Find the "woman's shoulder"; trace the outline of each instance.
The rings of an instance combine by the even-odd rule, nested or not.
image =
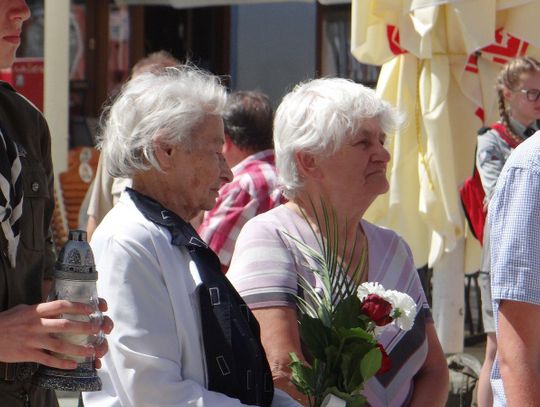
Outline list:
[[[394,230],[381,226],[375,225],[363,219],[362,224],[367,237],[370,250],[370,254],[372,253],[376,254],[377,259],[390,254],[403,256],[412,259],[412,253],[410,248],[405,239]]]
[[[256,288],[259,292],[276,290],[281,291],[282,286],[294,293],[297,285],[294,256],[292,252],[294,247],[287,239],[285,233],[289,232],[286,222],[290,215],[287,208],[281,206],[253,218],[244,225],[237,239],[227,276],[242,296],[250,295],[250,291]],[[247,302],[253,305],[258,294]]]
[[[383,226],[376,225],[366,220],[362,220],[362,226],[369,240],[371,238],[383,241],[384,242],[388,242],[397,239],[403,241],[403,239],[398,233],[393,230]]]
[[[297,222],[298,215],[284,205],[280,205],[252,218],[246,223],[242,229],[241,234],[247,234],[254,235],[265,234],[271,231],[284,230],[282,229],[288,230],[291,225]]]
[[[498,145],[502,142],[504,142],[499,133],[495,128],[491,127],[487,127],[477,134],[477,140],[479,145],[494,144]]]
[[[258,262],[276,262],[290,263],[294,256],[298,254],[298,248],[295,242],[297,240],[303,241],[309,245],[313,245],[313,240],[311,231],[300,215],[285,205],[281,205],[253,218],[244,225],[236,241],[233,257],[231,261],[231,266],[240,259]]]
[[[95,235],[96,238],[113,238],[115,242],[119,243],[136,242],[144,246],[155,245],[155,242],[167,237],[161,227],[148,220],[137,208],[130,198],[128,194],[123,194],[118,202],[106,215],[96,230]]]

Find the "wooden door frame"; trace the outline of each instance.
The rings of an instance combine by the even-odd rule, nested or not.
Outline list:
[[[108,97],[107,85],[108,77],[109,16],[111,0],[86,0],[85,74],[87,85],[84,110],[87,116],[98,117]],[[129,6],[130,29],[129,48],[129,62],[131,67],[140,59],[145,56],[144,41],[145,6]],[[216,74],[226,77],[230,74],[230,7],[222,7],[219,14],[219,35],[222,39],[222,45],[217,56],[219,63]]]

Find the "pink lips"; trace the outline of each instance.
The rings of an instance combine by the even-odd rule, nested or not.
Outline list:
[[[15,34],[13,35],[7,35],[3,37],[4,40],[15,45],[19,45],[21,41],[20,35],[19,34]]]
[[[382,169],[378,169],[374,170],[367,174],[368,176],[373,175],[378,175],[376,174],[385,175],[386,173],[386,169],[384,168],[380,168]]]

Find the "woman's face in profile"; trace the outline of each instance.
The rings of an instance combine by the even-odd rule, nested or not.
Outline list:
[[[325,158],[321,158],[319,163],[325,187],[331,194],[336,196],[339,200],[349,199],[353,202],[365,201],[367,199],[373,200],[379,195],[387,192],[389,186],[386,176],[386,169],[391,156],[385,147],[386,135],[382,132],[378,118],[372,118],[362,121],[355,134],[351,135],[335,153]]]
[[[174,166],[170,171],[175,192],[183,208],[194,215],[201,210],[211,210],[214,206],[222,183],[231,182],[232,174],[222,154],[222,149],[224,138],[223,120],[220,116],[208,115],[199,127],[195,129],[193,148],[187,149],[181,145],[174,147]]]

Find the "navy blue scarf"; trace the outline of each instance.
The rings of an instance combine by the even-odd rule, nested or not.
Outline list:
[[[218,257],[202,240],[192,226],[154,200],[128,188],[131,199],[146,218],[155,223],[167,227],[172,236],[171,245],[186,247],[197,267],[202,283],[198,290],[200,302],[201,322],[208,377],[208,389],[238,399],[245,404],[261,406],[270,406],[273,398],[273,385],[271,373],[260,339],[260,329],[258,323],[248,307],[221,271]]]

